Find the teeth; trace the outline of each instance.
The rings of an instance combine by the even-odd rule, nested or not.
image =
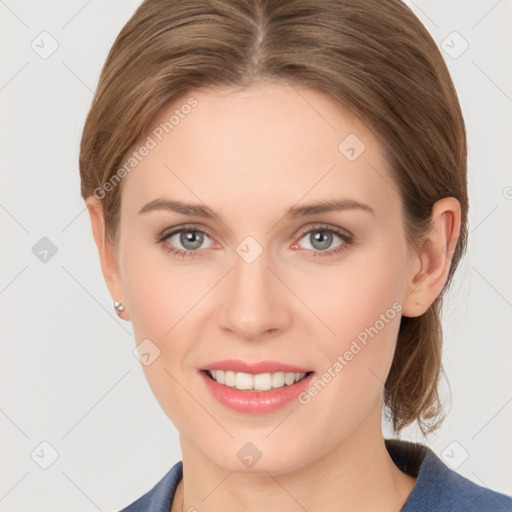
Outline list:
[[[234,387],[236,382],[236,376],[235,372],[231,371],[226,371],[225,374],[225,380],[223,383],[227,386],[229,386]]]
[[[285,373],[283,372],[277,372],[272,374],[272,378],[271,383],[273,388],[278,388],[284,386],[285,382]]]
[[[248,390],[253,389],[253,385],[254,381],[253,376],[250,374],[245,373],[241,372],[237,372],[236,374],[236,378],[235,387],[240,390]]]
[[[305,377],[306,373],[288,373],[282,372],[255,374],[240,372],[226,371],[217,369],[208,371],[212,378],[221,384],[241,390],[247,390],[264,391],[277,388],[281,388],[285,385],[291,385]]]

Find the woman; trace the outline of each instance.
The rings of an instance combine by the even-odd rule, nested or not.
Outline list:
[[[182,459],[153,488],[124,511],[311,510],[394,511],[445,510],[511,510],[511,498],[479,486],[450,470],[426,445],[382,438],[382,406],[396,432],[416,421],[426,434],[441,425],[442,408],[437,389],[441,368],[441,301],[467,245],[466,137],[463,117],[450,76],[435,43],[411,11],[398,0],[181,1],[146,0],[122,29],[107,58],[83,133],[80,158],[82,193],[87,205],[106,283],[119,316],[132,324],[145,375],[162,408],[179,431]]]

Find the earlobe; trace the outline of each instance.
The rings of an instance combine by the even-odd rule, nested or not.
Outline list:
[[[93,196],[89,196],[86,200],[86,205],[89,213],[93,235],[98,251],[103,276],[108,289],[114,303],[117,301],[124,304],[125,300],[123,286],[118,264],[115,253],[114,243],[106,235],[102,205],[101,201]],[[126,320],[130,319],[124,306],[122,311],[114,308],[120,317]]]
[[[411,270],[411,276],[403,302],[402,315],[408,317],[416,317],[424,314],[441,293],[446,283],[451,264],[453,254],[460,234],[461,218],[460,202],[451,196],[437,201],[432,208],[431,218],[433,226],[419,251],[415,259],[414,265]]]

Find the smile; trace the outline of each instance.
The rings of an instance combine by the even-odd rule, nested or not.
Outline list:
[[[209,377],[218,383],[228,387],[234,388],[238,390],[259,391],[266,391],[281,388],[285,386],[290,386],[304,379],[310,372],[305,373],[289,372],[281,372],[252,374],[243,372],[227,371],[219,369],[206,370]]]
[[[312,381],[315,377],[315,372],[288,372],[278,371],[255,374],[231,370],[211,369],[203,369],[199,373],[207,389],[213,398],[220,404],[239,413],[260,414],[271,413],[296,402],[298,395],[310,386]]]

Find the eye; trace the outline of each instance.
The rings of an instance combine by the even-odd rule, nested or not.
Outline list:
[[[155,241],[175,256],[180,256],[184,258],[189,258],[201,256],[203,249],[212,248],[214,244],[212,239],[208,233],[204,230],[194,226],[184,226],[158,236]],[[352,236],[338,228],[328,226],[321,225],[315,226],[302,234],[299,242],[304,239],[310,246],[305,248],[306,251],[311,252],[313,257],[320,256],[332,256],[340,254],[348,249],[350,245],[354,244]],[[336,240],[337,238],[340,242],[333,249],[329,249]],[[298,243],[292,244],[292,249],[300,248]],[[210,244],[206,246],[202,245],[210,239]]]
[[[208,246],[204,247],[203,245],[207,239],[211,239],[207,232],[196,227],[182,227],[158,237],[157,242],[162,244],[168,252],[172,253],[178,256],[189,257],[194,257],[199,254],[199,250],[209,248]]]
[[[322,256],[329,256],[339,254],[347,249],[353,242],[352,237],[339,229],[325,226],[315,226],[314,228],[309,230],[303,234],[300,240],[304,240],[311,246],[305,248],[308,250],[313,250],[313,256],[321,255]],[[337,239],[341,241],[334,249],[329,249]],[[294,244],[293,248],[297,248],[297,244]]]

